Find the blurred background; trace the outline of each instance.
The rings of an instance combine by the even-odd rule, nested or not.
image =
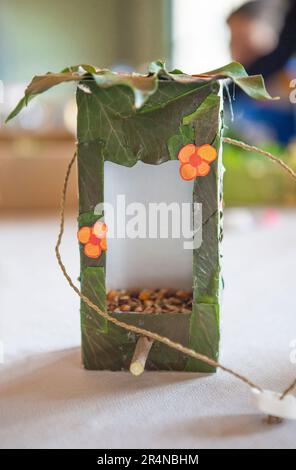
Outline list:
[[[296,73],[296,61],[294,57],[296,23],[295,2],[291,0],[260,0],[249,2],[237,0],[208,0],[204,2],[197,0],[84,0],[83,5],[77,0],[54,1],[49,2],[33,0],[0,0],[0,78],[3,84],[0,137],[0,211],[55,209],[58,205],[61,184],[66,164],[72,152],[75,136],[75,112],[74,85],[68,84],[58,87],[35,100],[17,119],[7,126],[3,126],[3,120],[23,93],[25,87],[34,74],[60,70],[69,65],[87,63],[116,70],[134,70],[145,72],[148,63],[158,58],[166,59],[168,67],[177,67],[188,73],[204,72],[222,65],[233,59],[242,62],[250,73],[264,73],[270,93],[281,97],[280,101],[269,103],[254,103],[232,86],[225,88],[226,130],[228,134],[258,145],[281,155],[291,166],[296,167],[295,126],[295,106],[289,99]],[[274,166],[260,157],[225,146],[224,161],[227,170],[225,176],[225,202],[227,206],[258,205],[295,205],[296,197],[293,182]],[[69,194],[69,206],[75,206],[77,200],[74,181]]]

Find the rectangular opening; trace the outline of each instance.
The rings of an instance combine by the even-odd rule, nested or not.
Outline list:
[[[186,222],[190,225],[187,215],[192,212],[192,201],[193,183],[183,181],[179,176],[179,161],[170,161],[159,165],[150,165],[139,162],[131,168],[108,162],[105,163],[104,196],[105,202],[112,209],[106,216],[106,221],[112,232],[108,238],[108,246],[106,272],[106,286],[108,291],[113,290],[131,290],[150,290],[155,298],[155,291],[170,289],[165,295],[173,302],[177,304],[179,298],[179,309],[188,310],[192,300],[192,249],[184,249],[184,229]],[[178,308],[172,308],[172,312],[178,312]],[[148,307],[150,299],[147,293]]]

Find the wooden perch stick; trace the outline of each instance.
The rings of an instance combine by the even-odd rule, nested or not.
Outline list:
[[[132,360],[130,366],[130,371],[134,376],[138,376],[142,374],[144,371],[147,358],[153,343],[153,340],[150,339],[144,336],[141,336],[138,340],[135,349]]]

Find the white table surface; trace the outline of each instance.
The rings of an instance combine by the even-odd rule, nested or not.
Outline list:
[[[222,372],[207,377],[183,373],[146,373],[137,379],[126,373],[96,372],[84,371],[80,362],[79,302],[64,280],[56,264],[53,249],[58,225],[56,216],[26,217],[2,217],[0,229],[0,336],[4,349],[4,363],[0,365],[0,448],[296,448],[296,421],[287,421],[280,425],[266,425],[251,402],[248,387]],[[296,212],[291,210],[265,216],[261,212],[254,214],[244,210],[227,211],[224,247],[224,267],[225,287],[222,318],[221,362],[244,373],[264,387],[281,391],[296,375],[296,365],[290,362],[291,341],[296,339],[296,307],[295,284],[296,260]],[[79,268],[74,217],[69,218],[63,248],[65,261],[74,277],[78,275]]]

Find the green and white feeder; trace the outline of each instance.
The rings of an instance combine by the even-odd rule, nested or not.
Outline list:
[[[79,208],[78,227],[92,227],[103,216],[95,210],[99,203],[114,201],[117,194],[126,194],[128,201],[154,202],[195,202],[202,205],[202,245],[192,250],[182,250],[178,240],[110,240],[107,254],[103,249],[99,257],[90,257],[85,254],[84,246],[80,243],[81,265],[81,292],[101,309],[106,311],[106,287],[121,288],[136,286],[140,288],[159,287],[193,288],[193,306],[191,314],[177,313],[150,314],[130,312],[111,314],[123,321],[163,335],[213,359],[218,360],[220,334],[219,325],[221,284],[220,247],[222,236],[222,145],[223,111],[222,82],[229,79],[255,99],[269,99],[261,76],[249,77],[240,63],[232,63],[219,69],[195,76],[186,75],[178,70],[168,72],[162,62],[153,62],[146,75],[116,73],[86,65],[71,67],[62,71],[34,77],[26,90],[23,98],[7,119],[14,117],[35,96],[60,83],[70,81],[77,81],[77,105],[78,109],[77,128]],[[158,343],[152,343],[107,322],[82,301],[81,305],[82,357],[85,368],[93,370],[122,370],[131,368],[133,373],[139,374],[146,364],[146,369],[205,372],[215,372],[214,368]],[[185,181],[180,178],[178,156],[183,148],[189,145],[199,147],[205,145],[215,149],[217,156],[211,163],[210,173]]]

